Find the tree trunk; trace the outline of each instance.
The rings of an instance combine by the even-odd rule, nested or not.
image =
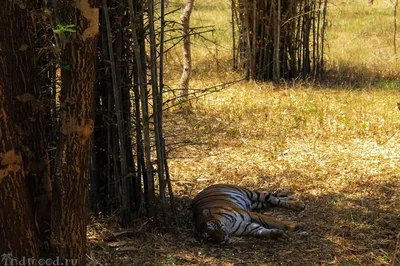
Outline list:
[[[190,32],[190,18],[194,3],[194,0],[186,0],[186,4],[183,12],[181,18],[182,23],[183,27],[183,56],[184,54],[183,63],[183,68],[182,75],[180,81],[180,100],[183,102],[188,102],[189,88],[189,83],[192,67],[191,55]]]
[[[394,53],[396,56],[397,52],[396,36],[397,34],[397,14],[398,0],[395,0],[393,4],[393,45]]]
[[[151,69],[151,80],[153,103],[153,112],[155,140],[156,147],[157,165],[157,170],[159,182],[159,197],[160,197],[163,215],[165,214],[164,206],[165,200],[165,187],[164,168],[164,164],[162,144],[162,133],[161,120],[162,110],[158,109],[161,107],[160,104],[161,94],[158,86],[157,69],[157,65],[156,34],[154,22],[154,10],[153,6],[154,4],[153,0],[149,0],[147,7],[148,7],[149,25],[150,51]]]
[[[146,204],[147,213],[149,217],[156,217],[155,202],[155,192],[154,177],[152,169],[151,160],[150,133],[148,103],[146,63],[145,57],[146,55],[144,24],[144,7],[142,1],[134,1],[128,0],[132,37],[134,48],[135,60],[138,76],[136,82],[139,88],[139,93],[142,117],[143,139],[138,139],[138,157],[143,156],[137,160],[143,167],[142,173],[143,175],[143,181],[144,193]],[[140,119],[140,115],[136,113],[137,119]],[[139,146],[143,145],[143,149]]]
[[[273,59],[274,65],[274,71],[273,78],[276,84],[280,82],[280,65],[281,67],[280,60],[280,27],[281,8],[281,4],[280,0],[275,0],[277,1],[273,3],[276,5],[275,8],[276,12],[274,16],[275,17],[274,26],[275,31],[274,34],[274,61]]]
[[[66,33],[61,40],[62,51],[61,55],[62,81],[60,97],[60,133],[57,150],[52,208],[52,232],[51,239],[54,255],[64,259],[77,259],[79,265],[85,265],[86,248],[87,202],[88,180],[90,169],[90,159],[93,127],[94,123],[93,116],[93,109],[96,61],[96,40],[98,32],[98,9],[90,7],[90,0],[60,1],[58,3],[58,15],[63,25],[76,25],[76,33]]]
[[[2,145],[3,161],[12,155],[8,160],[19,158],[13,148],[13,143],[18,143],[18,150],[22,152],[21,156],[23,162],[14,162],[0,174],[0,178],[5,177],[1,184],[1,205],[0,224],[4,226],[1,231],[5,233],[4,244],[10,248],[13,255],[37,255],[39,242],[34,227],[34,216],[37,229],[44,242],[49,242],[50,222],[50,209],[51,191],[50,172],[46,138],[42,95],[36,81],[38,69],[36,63],[35,30],[34,20],[32,20],[31,13],[34,2],[21,1],[17,4],[11,1],[0,1],[2,7],[0,11],[0,25],[5,26],[0,29],[0,49],[2,53],[0,73],[0,87],[2,91],[0,108],[4,111],[2,117],[1,139],[7,140]],[[10,170],[13,164],[18,170]],[[1,246],[0,253],[4,250]],[[49,246],[44,243],[43,247]],[[19,249],[15,244],[20,245]]]
[[[2,10],[0,25],[10,25],[0,30],[0,39],[5,43],[1,45],[7,67],[7,79],[8,83],[6,93],[7,104],[11,106],[13,111],[10,114],[16,133],[15,140],[21,145],[20,149],[22,152],[28,188],[33,202],[34,210],[40,236],[44,242],[49,242],[50,222],[51,188],[49,159],[47,149],[47,139],[45,130],[44,107],[42,93],[37,83],[38,74],[38,69],[36,59],[36,52],[34,31],[34,27],[30,12],[30,7],[31,3],[28,4],[23,2],[18,5],[14,4],[10,1],[6,1],[6,6]],[[3,11],[13,15],[12,17],[8,16]]]
[[[236,42],[235,18],[235,0],[231,0],[231,21],[232,39],[232,69],[235,70],[237,69],[237,65],[236,50]]]
[[[0,56],[0,140],[0,166],[0,239],[0,254],[6,254],[11,253],[9,259],[21,258],[23,256],[34,258],[39,258],[39,241],[34,226],[34,222],[32,208],[29,200],[26,182],[23,172],[23,164],[22,157],[15,149],[12,139],[15,135],[10,124],[10,119],[8,115],[14,110],[6,110],[4,92],[11,89],[7,85],[6,76],[9,72],[3,59]],[[8,256],[1,259],[7,260]],[[3,39],[7,41],[12,39]]]

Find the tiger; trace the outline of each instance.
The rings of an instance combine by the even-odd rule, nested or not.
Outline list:
[[[300,211],[305,209],[305,204],[298,198],[281,193],[265,193],[254,191],[234,185],[224,184],[216,184],[208,187],[198,193],[192,201],[192,208],[194,213],[195,225],[198,232],[202,239],[222,245],[228,245],[232,243],[231,236],[244,236],[265,237],[271,239],[276,239],[285,235],[286,230],[293,231],[297,231],[302,228],[300,225],[292,222],[278,220],[256,212],[251,211],[265,209],[276,206]]]

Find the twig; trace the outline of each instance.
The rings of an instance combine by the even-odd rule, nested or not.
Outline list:
[[[194,100],[195,99],[202,97],[203,97],[212,93],[218,92],[231,86],[237,83],[245,80],[245,78],[244,78],[237,80],[221,84],[210,87],[204,89],[196,90],[195,92],[187,94],[190,95],[196,95],[196,93],[202,93],[202,94],[198,96],[194,96]],[[165,105],[170,102],[175,102],[176,100],[176,98],[172,98],[164,102],[164,106]],[[163,111],[165,111],[178,105],[180,104],[175,104],[163,109]],[[223,86],[222,88],[217,88],[220,87]]]
[[[400,233],[398,233],[396,238],[397,240],[396,239],[396,244],[394,252],[392,261],[391,266],[394,266],[396,263],[397,252],[399,247],[400,239]]]

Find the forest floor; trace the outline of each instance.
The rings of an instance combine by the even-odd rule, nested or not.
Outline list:
[[[94,219],[89,229],[89,243],[93,264],[112,265],[319,265],[400,265],[400,175],[398,170],[400,163],[400,112],[395,105],[400,98],[400,92],[393,90],[346,90],[298,87],[275,90],[270,85],[251,82],[236,85],[221,92],[209,95],[194,102],[191,112],[175,111],[165,113],[165,128],[167,139],[169,164],[178,212],[177,223],[168,230],[164,228],[154,229],[139,221],[133,231],[118,230],[110,217],[107,221]],[[231,246],[220,246],[199,241],[193,224],[190,201],[200,189],[215,183],[229,183],[263,191],[282,191],[299,196],[308,206],[303,212],[273,209],[267,214],[277,218],[296,221],[306,225],[303,232],[289,234],[287,238],[276,240],[245,238],[234,238]]]
[[[400,101],[400,61],[398,55],[393,55],[392,38],[392,9],[384,0],[368,6],[365,0],[329,1],[326,60],[328,72],[326,82],[285,84],[278,88],[269,83],[243,82],[205,96],[203,89],[217,84],[240,79],[240,74],[230,72],[230,0],[205,0],[195,4],[192,20],[193,26],[215,25],[215,31],[204,38],[193,37],[194,69],[191,82],[196,97],[189,112],[173,107],[164,113],[164,122],[168,160],[177,209],[177,222],[171,226],[154,228],[144,221],[138,221],[133,230],[119,229],[113,217],[98,217],[91,220],[88,230],[88,264],[93,265],[396,265],[400,265],[400,112],[396,104]],[[308,205],[303,212],[276,209],[266,212],[271,216],[303,223],[305,227],[301,233],[290,233],[285,239],[273,240],[236,237],[230,246],[220,246],[199,241],[193,223],[190,201],[202,188],[215,183],[229,183],[263,191],[282,191],[296,195]],[[181,66],[181,46],[176,46],[166,57],[166,83],[172,88],[177,88]],[[184,1],[171,1],[171,9],[181,7]]]

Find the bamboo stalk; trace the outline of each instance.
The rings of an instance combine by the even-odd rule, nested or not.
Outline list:
[[[251,31],[252,35],[252,43],[251,47],[252,47],[251,55],[252,61],[250,73],[251,73],[250,76],[251,79],[255,79],[257,77],[256,68],[257,63],[256,56],[258,48],[257,41],[258,32],[257,31],[258,22],[257,9],[257,0],[253,0],[253,6],[252,26],[253,26]]]
[[[169,5],[169,0],[161,0],[160,5],[161,3],[161,12],[160,16],[161,16],[160,36],[159,63],[159,88],[157,100],[158,109],[159,115],[158,114],[159,137],[161,140],[161,164],[165,167],[164,163],[166,163],[164,142],[163,135],[163,118],[162,114],[163,106],[163,101],[164,79],[164,54],[165,20],[165,8]],[[165,194],[165,183],[164,185],[164,196]]]
[[[273,78],[275,83],[279,84],[280,78],[280,26],[281,6],[281,0],[276,0],[276,4],[274,0],[275,12],[275,20],[274,27],[275,31],[274,38],[274,78]]]
[[[117,119],[117,124],[119,143],[120,163],[121,167],[122,189],[122,202],[121,219],[125,225],[130,221],[129,216],[131,212],[129,201],[129,197],[130,193],[128,179],[126,178],[128,171],[127,160],[125,136],[124,137],[125,131],[123,117],[122,101],[121,94],[121,89],[118,85],[114,54],[112,42],[111,29],[110,21],[108,11],[107,0],[103,0],[103,8],[104,14],[107,30],[107,38],[108,44],[109,58],[111,66],[112,76],[112,80],[114,96],[115,106],[115,112]]]
[[[319,0],[300,0],[296,1],[268,0],[239,0],[239,28],[242,34],[240,40],[239,49],[245,52],[240,54],[239,60],[246,63],[240,67],[246,71],[247,77],[257,79],[271,79],[277,82],[282,78],[297,78],[300,74],[304,78],[310,75],[315,77],[322,68],[320,66],[321,50],[323,45],[321,36],[322,34],[321,28],[318,23],[322,20],[322,13],[316,11]]]
[[[142,132],[141,124],[140,107],[140,99],[139,86],[137,81],[139,76],[138,68],[135,63],[133,66],[133,72],[135,83],[134,81],[133,87],[134,99],[135,121],[136,126],[135,130],[136,136],[136,148],[137,156],[136,154],[137,162],[137,172],[135,184],[135,197],[136,197],[135,201],[137,208],[137,215],[139,215],[140,211],[142,191],[141,186],[141,181],[142,173],[145,173],[145,171],[142,171],[144,167],[143,139]]]
[[[396,56],[397,52],[396,36],[397,34],[397,14],[398,0],[395,0],[393,6],[393,45],[394,53]]]
[[[144,168],[143,177],[145,185],[145,197],[147,205],[147,212],[150,217],[155,217],[156,213],[155,211],[154,190],[154,181],[151,163],[150,136],[148,108],[147,91],[145,79],[146,74],[144,71],[146,65],[142,62],[145,60],[143,55],[141,49],[144,49],[144,45],[140,45],[138,39],[137,34],[137,30],[135,24],[135,12],[133,6],[133,0],[128,0],[129,7],[132,37],[134,48],[135,60],[138,72],[138,76],[142,117],[143,126],[144,144]],[[140,7],[142,13],[142,7]]]
[[[170,205],[173,216],[174,222],[176,222],[176,213],[174,200],[174,196],[171,182],[170,178],[169,169],[167,161],[167,156],[165,156],[164,159],[164,164],[166,176],[166,182],[168,187],[168,191],[170,199]],[[162,142],[163,149],[163,153],[166,154],[166,150],[165,139],[163,139]]]
[[[322,25],[321,42],[321,71],[325,70],[324,69],[324,42],[325,38],[326,22],[326,12],[327,4],[328,0],[323,0],[322,9]]]
[[[159,181],[159,196],[161,201],[162,211],[164,214],[165,212],[164,206],[165,200],[164,161],[162,155],[162,134],[159,122],[160,122],[159,117],[161,114],[161,110],[158,110],[159,106],[158,101],[159,103],[158,97],[159,99],[157,72],[157,56],[155,35],[154,14],[154,7],[153,9],[154,2],[151,0],[149,0],[147,8],[148,8],[149,25],[150,33],[149,31],[150,39],[150,49],[151,71],[151,83],[152,87],[153,107],[153,115],[155,135],[156,152],[157,160],[157,169]]]
[[[236,46],[236,42],[235,29],[235,0],[231,0],[231,18],[232,36],[232,54],[233,66],[232,64],[233,70],[235,70],[237,69]]]

